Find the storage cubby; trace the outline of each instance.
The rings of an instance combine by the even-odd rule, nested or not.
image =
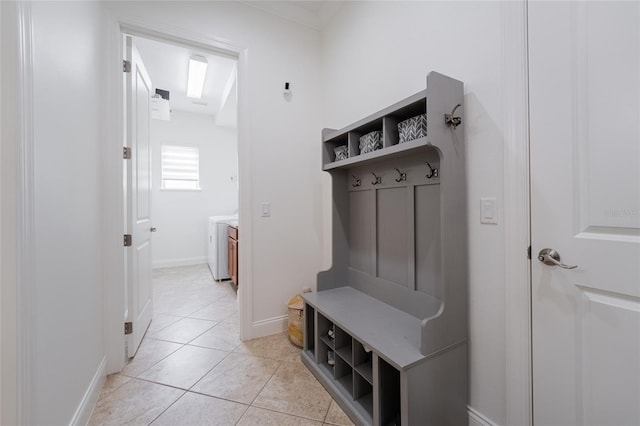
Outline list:
[[[308,354],[311,357],[315,359],[315,339],[309,337],[315,335],[314,328],[315,330],[315,310],[309,306],[304,311],[304,332],[303,345],[304,349]]]
[[[361,376],[355,372],[354,377],[354,386],[353,397],[356,404],[356,408],[360,410],[368,419],[373,420],[373,389],[372,384],[367,381]]]
[[[466,182],[465,171],[463,83],[433,71],[427,77],[426,89],[340,130],[323,129],[323,169],[332,175],[332,267],[317,274],[317,292],[304,294],[306,333],[302,360],[357,425],[458,425],[467,423],[467,299]],[[398,123],[426,113],[427,132],[399,144]],[[367,153],[359,153],[359,137],[373,130],[383,133],[383,148]],[[337,162],[331,155],[333,146],[349,145],[349,158]],[[327,363],[330,351],[334,353],[335,366]],[[327,334],[333,329],[333,339]]]
[[[353,338],[353,360],[354,368],[358,373],[361,376],[370,384],[373,384],[373,376],[372,357],[372,353],[370,349],[367,351],[364,346],[360,342]]]
[[[349,141],[348,134],[339,134],[334,137],[327,140],[323,142],[323,150],[322,154],[323,158],[323,163],[331,163],[336,162],[336,158],[334,149],[339,146],[349,146]]]
[[[352,368],[346,361],[339,357],[336,357],[335,374],[334,376],[336,381],[343,390],[345,395],[351,396],[353,391],[353,373]]]
[[[380,421],[381,425],[401,425],[400,388],[400,372],[385,361],[381,359],[378,363],[378,375],[380,383],[380,392],[379,396],[380,412]]]
[[[394,110],[389,112],[384,118],[385,120],[385,140],[389,142],[384,146],[390,146],[397,145],[399,141],[398,123],[422,114],[426,114],[427,103],[426,100],[426,91],[424,92],[424,97]]]
[[[343,360],[350,366],[352,366],[352,340],[351,336],[346,333],[338,327],[336,327],[335,350],[337,355]]]

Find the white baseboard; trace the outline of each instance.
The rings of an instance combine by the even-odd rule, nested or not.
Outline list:
[[[204,257],[185,258],[179,259],[171,259],[165,260],[153,261],[152,266],[153,269],[162,268],[176,267],[183,266],[190,266],[194,265],[205,264],[208,262],[208,258],[206,256]]]
[[[258,321],[252,323],[252,330],[251,337],[252,339],[266,336],[274,334],[281,333],[287,330],[288,326],[288,317],[289,316],[285,315],[280,316]]]
[[[496,424],[477,411],[471,407],[468,407],[469,422],[469,426],[497,426]]]
[[[69,425],[84,425],[88,424],[91,415],[104,385],[106,378],[106,358],[103,357],[74,415]]]

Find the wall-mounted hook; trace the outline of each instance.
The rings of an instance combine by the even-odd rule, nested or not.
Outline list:
[[[382,178],[381,176],[377,176],[374,172],[371,172],[375,179],[375,181],[371,182],[373,186],[374,185],[381,184],[382,182]]]
[[[397,168],[394,169],[399,173],[399,177],[394,180],[397,182],[407,181],[406,180],[406,172],[402,172]]]
[[[462,122],[462,118],[458,116],[454,116],[455,112],[461,105],[457,104],[453,109],[451,113],[452,114],[445,114],[445,123],[450,126],[455,130]]]
[[[351,185],[354,187],[360,187],[361,185],[361,180],[354,175],[352,175],[353,179],[354,179],[354,183]]]
[[[429,168],[429,172],[426,176],[427,179],[430,179],[434,177],[438,177],[438,169],[431,166],[429,162],[426,162],[426,163]]]

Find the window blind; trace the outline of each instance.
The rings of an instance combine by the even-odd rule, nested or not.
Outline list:
[[[199,189],[199,149],[195,147],[165,145],[161,145],[161,165],[162,189]]]

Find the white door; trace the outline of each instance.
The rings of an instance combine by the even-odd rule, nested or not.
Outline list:
[[[529,43],[531,154],[533,393],[534,424],[539,425],[640,425],[640,2],[529,2]],[[574,270],[548,265],[537,259],[543,248],[554,248],[560,255],[560,262],[577,266]]]
[[[126,37],[126,56],[131,65],[131,70],[126,75],[126,89],[127,133],[128,145],[131,149],[131,160],[126,161],[128,165],[127,176],[127,212],[128,233],[132,235],[132,246],[127,248],[128,289],[127,294],[127,321],[132,322],[133,330],[128,345],[127,355],[131,357],[135,354],[151,321],[153,308],[151,274],[151,234],[152,230],[151,213],[151,158],[150,135],[150,105],[152,85],[148,74],[131,37]]]

